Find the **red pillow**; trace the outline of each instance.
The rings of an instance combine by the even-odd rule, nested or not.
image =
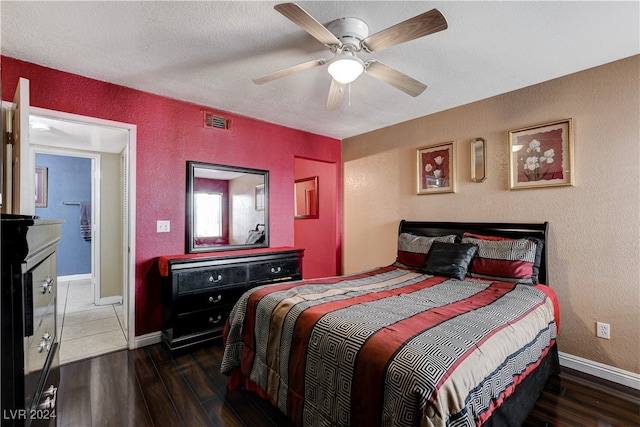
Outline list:
[[[471,243],[478,246],[478,251],[471,264],[468,273],[470,277],[521,283],[534,284],[538,282],[538,277],[543,243],[539,239],[527,238],[513,239],[495,236],[485,236],[468,233],[464,233],[461,243]]]
[[[496,241],[503,240],[514,240],[506,237],[490,236],[480,235],[467,232],[466,231],[463,235],[463,236],[477,238],[477,239],[488,240]]]

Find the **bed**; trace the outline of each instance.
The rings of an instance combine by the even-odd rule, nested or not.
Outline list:
[[[549,286],[546,260],[548,224],[418,222],[402,220],[399,225],[397,257],[395,263],[356,274],[262,286],[248,291],[235,305],[225,328],[222,372],[230,376],[229,388],[255,391],[275,405],[298,426],[521,426],[542,390],[548,377],[559,373],[556,339],[559,326],[559,307],[556,295]]]

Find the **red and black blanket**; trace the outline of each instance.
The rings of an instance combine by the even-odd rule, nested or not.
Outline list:
[[[354,275],[265,286],[249,290],[234,307],[225,331],[225,351],[221,369],[224,374],[233,374],[230,387],[248,386],[264,395],[299,426],[442,426],[446,425],[465,426],[481,425],[548,352],[556,339],[557,298],[549,287],[476,280],[459,280],[427,275],[403,268],[389,266]]]

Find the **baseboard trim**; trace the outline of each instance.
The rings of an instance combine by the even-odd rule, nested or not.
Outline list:
[[[156,344],[161,342],[161,331],[158,331],[147,334],[135,337],[134,342],[134,348],[138,348],[142,347]]]
[[[101,305],[99,306],[105,305],[122,304],[123,298],[122,296],[112,296],[108,297],[100,298],[97,304],[95,305]]]
[[[586,359],[570,354],[559,352],[559,361],[561,366],[572,369],[625,386],[640,390],[640,375],[629,371],[624,370],[604,364]]]
[[[58,282],[73,281],[84,281],[89,280],[89,282],[92,278],[92,275],[89,273],[85,274],[78,274],[62,276],[58,276],[57,278]]]

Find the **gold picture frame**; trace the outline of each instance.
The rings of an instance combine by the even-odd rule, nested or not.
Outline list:
[[[295,190],[295,218],[298,219],[319,218],[319,209],[318,176],[314,176],[312,177],[295,180],[294,186]]]
[[[48,204],[48,168],[39,166],[35,168],[35,208],[46,208]]]
[[[455,165],[456,161],[455,145],[453,141],[445,143],[422,147],[417,149],[417,195],[427,194],[455,193],[456,187]]]
[[[514,130],[509,132],[509,189],[513,190],[573,185],[573,151],[572,118]]]

